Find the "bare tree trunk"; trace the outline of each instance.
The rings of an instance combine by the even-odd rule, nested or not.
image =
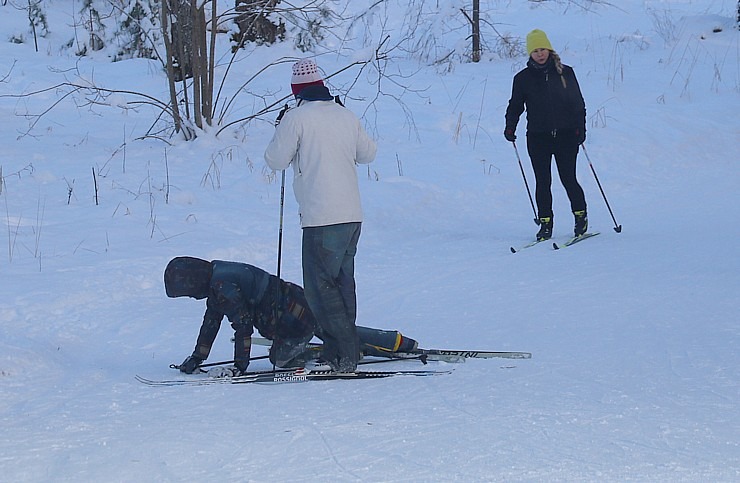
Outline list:
[[[169,0],[172,4],[172,9],[175,15],[175,20],[177,27],[176,31],[173,31],[173,41],[175,45],[177,56],[178,69],[179,81],[192,77],[191,67],[192,63],[192,57],[193,15],[190,0]]]
[[[472,30],[471,36],[472,40],[472,61],[478,63],[481,57],[480,38],[480,16],[479,0],[473,0],[473,8],[472,17],[466,12],[464,8],[460,8],[460,10],[470,23]]]
[[[175,125],[175,131],[179,133],[182,129],[182,122],[179,111],[174,77],[173,56],[173,47],[169,35],[169,20],[170,16],[167,1],[163,1],[161,5],[161,24],[166,54],[166,66],[170,97],[170,101],[172,108],[172,114]]]
[[[39,51],[38,46],[37,34],[36,29],[36,22],[33,16],[31,0],[28,0],[28,18],[31,26],[34,39],[35,49],[36,53],[37,52]]]
[[[197,40],[198,42],[198,56],[197,60],[199,65],[200,78],[199,79],[200,108],[201,122],[200,126],[202,129],[204,120],[208,124],[208,112],[207,101],[208,97],[207,90],[209,73],[208,70],[208,54],[206,28],[205,11],[202,7],[197,13],[199,21],[199,27]]]
[[[480,36],[480,0],[473,0],[472,29],[472,61],[475,63],[479,62],[481,57]]]
[[[215,52],[216,38],[218,29],[217,6],[217,0],[212,0],[211,36],[210,37],[210,49],[208,53],[208,84],[206,89],[207,95],[207,104],[208,110],[207,121],[210,126],[212,124],[214,114],[213,93],[215,86]]]
[[[163,35],[168,56],[166,65],[170,92],[174,109],[176,131],[185,130],[187,139],[195,138],[195,134],[190,127],[194,124],[198,128],[202,129],[205,125],[212,125],[214,113],[213,94],[215,75],[215,49],[218,18],[216,0],[208,0],[199,7],[199,0],[166,0],[162,2]],[[183,116],[177,103],[177,84],[181,81],[185,107]],[[210,21],[211,34],[208,36],[205,7],[209,2],[212,8]]]
[[[200,37],[203,33],[202,30],[200,10],[197,7],[197,0],[191,0],[191,5],[193,12],[193,34],[192,43],[193,61],[192,65],[193,75],[193,94],[194,116],[195,123],[198,128],[202,128],[201,95],[200,91],[201,83],[201,63],[199,62],[200,56]]]
[[[174,73],[174,80],[182,82],[182,90],[184,98],[185,114],[186,119],[190,119],[190,99],[187,83],[187,79],[192,77],[192,51],[193,17],[189,0],[171,0],[172,8],[176,22],[172,32],[174,47],[178,64],[177,69]]]

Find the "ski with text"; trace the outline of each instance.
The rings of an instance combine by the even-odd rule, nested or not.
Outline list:
[[[136,375],[136,380],[148,386],[192,386],[222,384],[244,384],[253,383],[274,384],[318,381],[341,380],[378,379],[384,378],[406,376],[432,376],[450,374],[451,370],[405,370],[383,371],[360,371],[345,373],[340,373],[327,370],[312,370],[304,368],[278,370],[250,371],[238,376],[228,377],[204,377],[192,376],[188,378],[160,380],[149,379]]]
[[[400,358],[426,356],[426,360],[440,360],[445,361],[449,358],[473,358],[484,359],[495,358],[518,359],[529,359],[533,356],[530,352],[512,351],[491,351],[469,350],[426,349],[417,349],[410,352],[396,352],[392,353],[394,357]]]
[[[406,352],[389,352],[387,357],[391,360],[406,359],[428,361],[455,362],[461,362],[462,359],[472,358],[485,359],[495,358],[518,359],[529,359],[533,356],[530,352],[512,351],[463,350],[441,349],[427,349],[419,348],[412,351]],[[270,347],[272,343],[270,340],[258,337],[252,337],[252,343]],[[317,349],[321,347],[321,344],[310,344],[311,349]]]

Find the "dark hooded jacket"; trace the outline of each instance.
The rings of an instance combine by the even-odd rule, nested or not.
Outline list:
[[[552,54],[544,65],[540,65],[530,58],[527,67],[514,76],[511,98],[505,114],[506,128],[515,131],[520,117],[526,106],[527,114],[527,133],[550,133],[555,130],[581,130],[585,133],[586,117],[585,104],[574,71],[570,66],[562,65],[562,75],[557,72]]]
[[[165,272],[166,285],[169,296],[193,296],[197,298],[206,298],[206,309],[193,355],[205,360],[208,356],[225,315],[234,330],[234,356],[236,361],[248,361],[251,348],[251,337],[255,327],[263,337],[276,341],[307,336],[313,334],[317,326],[315,318],[309,309],[301,288],[289,282],[279,281],[277,277],[257,267],[242,263],[216,260],[211,262],[187,257],[180,257],[172,261]],[[194,273],[197,279],[204,277],[210,281],[202,288],[187,278],[186,273]]]

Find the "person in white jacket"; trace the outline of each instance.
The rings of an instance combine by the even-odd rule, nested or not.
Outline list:
[[[362,213],[356,165],[370,163],[375,158],[376,144],[367,134],[357,116],[337,102],[325,86],[317,65],[312,59],[303,59],[293,65],[291,87],[297,101],[297,107],[286,112],[277,127],[274,135],[265,152],[266,163],[271,169],[282,170],[292,165],[294,175],[293,184],[294,193],[299,205],[301,225],[303,229],[302,258],[304,290],[307,301],[325,335],[323,357],[334,370],[341,372],[355,372],[360,353],[356,324],[356,289],[354,273],[354,260],[361,231]]]

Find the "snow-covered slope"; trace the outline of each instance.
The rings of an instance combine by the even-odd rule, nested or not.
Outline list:
[[[380,148],[376,162],[360,169],[365,217],[357,262],[359,324],[400,330],[428,347],[531,351],[531,361],[471,360],[444,377],[302,384],[152,388],[136,383],[134,374],[163,379],[192,351],[204,307],[199,301],[166,298],[161,281],[166,262],[178,254],[241,261],[276,270],[280,178],[266,168],[261,154],[273,131],[271,117],[219,135],[204,133],[195,141],[139,139],[154,121],[153,109],[86,105],[78,94],[55,103],[63,89],[28,97],[13,97],[68,82],[93,81],[101,87],[138,90],[166,99],[166,82],[156,63],[143,60],[109,63],[103,58],[77,58],[59,48],[68,38],[68,2],[48,2],[52,34],[39,45],[9,43],[6,38],[26,29],[24,12],[0,6],[0,166],[2,170],[0,295],[0,468],[6,481],[736,481],[740,476],[740,329],[737,322],[740,283],[738,182],[740,60],[734,1],[629,1],[616,2],[483,2],[488,50],[480,64],[420,62],[414,55],[394,56],[386,68],[407,91],[384,83],[381,97],[370,76],[360,75],[346,106],[364,117]],[[579,156],[579,178],[586,192],[591,228],[602,235],[557,252],[546,243],[513,255],[508,248],[531,241],[536,229],[514,149],[501,135],[512,78],[527,59],[492,54],[497,39],[491,27],[520,41],[532,27],[544,29],[566,63],[575,67],[590,114],[587,150],[622,231],[619,235],[584,155]],[[330,39],[317,61],[328,74],[344,68],[365,50],[364,37],[398,39],[407,7],[389,0],[363,19],[363,32],[334,45]],[[295,200],[287,187],[282,274],[300,284],[300,231]],[[443,48],[466,48],[459,10],[466,2],[450,2],[439,16],[421,23]],[[225,88],[230,93],[259,67],[281,57],[305,55],[284,45],[258,49],[237,63]],[[271,101],[289,93],[289,62],[255,81],[254,91],[271,89]],[[555,180],[555,241],[566,240],[573,228],[566,197]],[[230,328],[225,323],[211,359],[230,358]],[[260,101],[243,95],[234,108],[233,119],[261,106]],[[359,70],[355,67],[331,79],[335,90],[352,84]],[[526,153],[522,122],[518,147],[531,187],[534,182]]]

